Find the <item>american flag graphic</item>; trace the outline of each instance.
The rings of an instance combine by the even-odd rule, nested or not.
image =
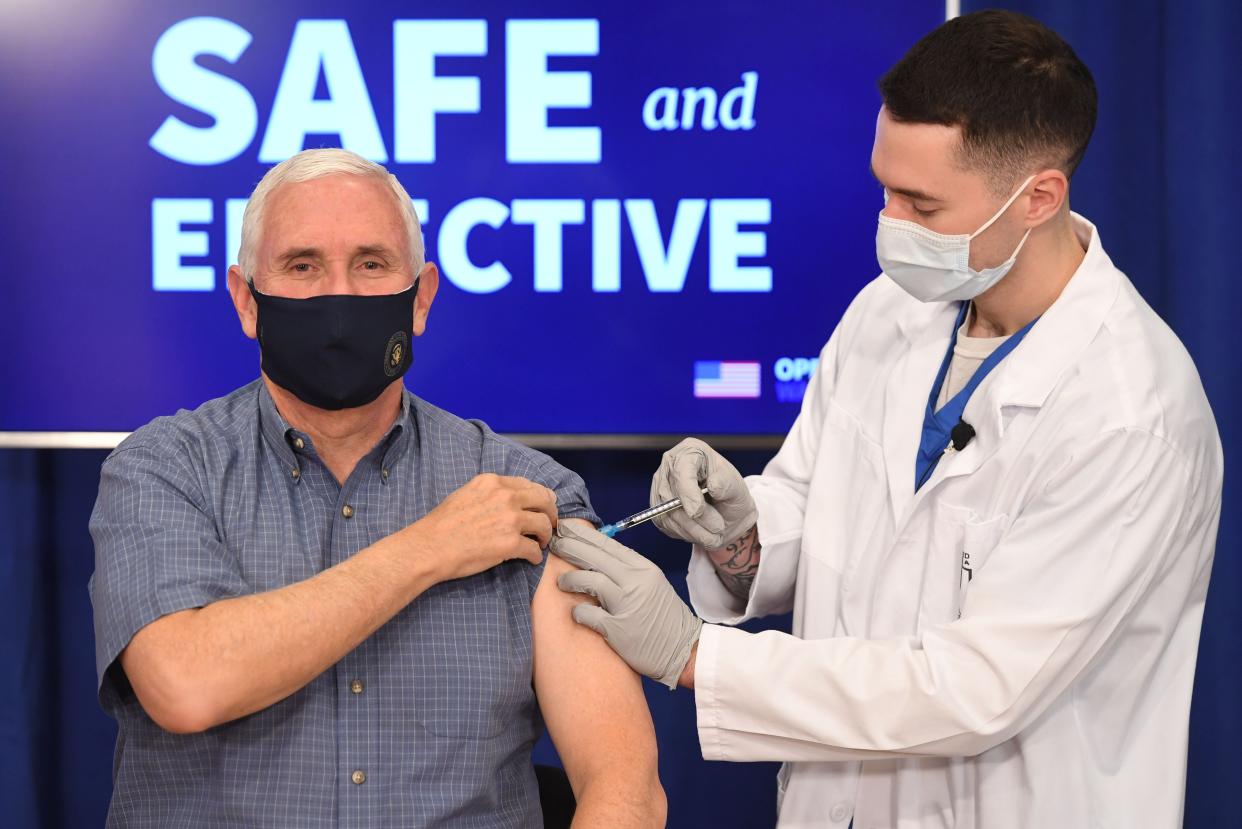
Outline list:
[[[759,398],[761,387],[759,362],[728,361],[696,361],[694,369],[694,397],[699,398]]]

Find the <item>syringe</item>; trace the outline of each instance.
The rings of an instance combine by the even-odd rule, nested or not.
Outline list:
[[[641,511],[614,523],[605,525],[599,528],[599,532],[611,538],[620,532],[681,507],[682,503],[682,498],[675,498]],[[702,487],[701,492],[706,495],[708,491],[706,487]]]

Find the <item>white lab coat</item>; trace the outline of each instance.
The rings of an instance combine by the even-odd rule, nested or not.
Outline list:
[[[1087,256],[1060,298],[975,392],[963,415],[977,435],[962,452],[945,455],[928,484],[914,493],[915,458],[926,401],[954,325],[955,305],[919,303],[882,275],[857,296],[824,349],[798,418],[775,460],[747,482],[758,506],[762,560],[745,608],[724,591],[701,549],[691,554],[691,600],[704,619],[731,625],[748,618],[793,610],[793,633],[751,634],[720,625],[704,626],[696,666],[697,723],[704,758],[733,761],[784,760],[779,779],[780,827],[920,827],[1065,829],[1174,827],[1181,824],[1192,680],[1221,503],[1222,459],[1217,429],[1194,366],[1183,346],[1107,258],[1092,224],[1073,217]]]

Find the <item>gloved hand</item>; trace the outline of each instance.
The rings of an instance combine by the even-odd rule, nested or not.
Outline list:
[[[674,510],[652,520],[665,535],[698,544],[707,549],[719,549],[741,537],[757,523],[757,509],[743,478],[735,467],[703,441],[689,437],[664,454],[661,465],[653,477],[649,501],[652,506],[678,497],[682,498],[682,509]],[[704,485],[708,491],[706,500],[700,490]]]
[[[636,552],[590,528],[562,520],[558,525],[550,546],[551,552],[582,570],[563,573],[557,580],[562,591],[591,595],[601,603],[599,607],[586,603],[578,604],[573,611],[573,620],[596,631],[637,672],[675,689],[699,635],[702,623],[680,599],[657,566]]]

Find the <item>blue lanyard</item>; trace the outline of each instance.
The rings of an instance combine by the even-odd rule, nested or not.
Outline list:
[[[931,476],[950,442],[953,429],[961,422],[962,415],[972,393],[986,377],[1018,344],[1038,320],[1033,320],[1006,340],[986,358],[963,388],[937,412],[936,405],[952,359],[958,331],[965,320],[970,306],[970,302],[963,302],[956,319],[948,348],[928,399],[916,461],[915,478],[915,492],[919,490]]]

